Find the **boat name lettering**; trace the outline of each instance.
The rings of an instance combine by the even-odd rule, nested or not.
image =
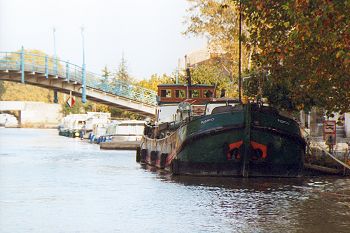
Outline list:
[[[289,125],[290,123],[284,120],[278,119],[278,122],[284,124]]]
[[[209,119],[208,119],[201,121],[201,124],[206,124],[208,122],[216,120],[214,119],[216,118],[211,118]]]

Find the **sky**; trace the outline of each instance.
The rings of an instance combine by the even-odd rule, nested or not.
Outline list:
[[[38,49],[50,55],[54,55],[54,43],[53,28],[56,28],[55,36],[56,40],[56,49],[58,57],[63,60],[67,60],[81,66],[83,58],[81,27],[84,26],[85,55],[87,70],[96,73],[100,73],[104,66],[115,72],[120,64],[123,54],[126,60],[129,73],[136,79],[149,78],[153,73],[161,74],[165,73],[170,74],[176,70],[179,58],[183,58],[186,54],[203,48],[206,44],[205,38],[181,35],[186,28],[184,22],[187,16],[186,9],[190,6],[186,0],[0,0],[0,51],[18,51],[23,45],[25,49]]]

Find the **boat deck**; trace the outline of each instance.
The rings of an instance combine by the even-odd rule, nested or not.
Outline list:
[[[112,142],[104,142],[100,143],[100,149],[109,150],[136,150],[136,148],[140,146],[140,141],[114,141]]]

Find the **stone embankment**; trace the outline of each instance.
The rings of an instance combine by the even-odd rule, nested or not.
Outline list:
[[[55,104],[39,102],[10,101],[0,101],[0,112],[9,112],[13,114],[17,117],[18,122],[18,126],[24,128],[57,128],[63,116],[62,112],[62,108],[60,104]]]

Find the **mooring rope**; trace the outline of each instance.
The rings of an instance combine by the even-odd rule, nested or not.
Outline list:
[[[312,143],[317,146],[320,150],[326,153],[326,155],[327,155],[340,164],[346,168],[350,170],[350,166],[340,160],[327,151],[323,148],[322,147],[318,142],[314,141]],[[306,134],[306,136],[308,139],[311,138],[308,132],[304,129],[303,129]],[[310,140],[307,141],[311,142]]]
[[[330,153],[322,148],[317,142],[312,142],[316,144],[316,146],[324,152],[330,157],[337,162],[343,166],[348,169],[350,169],[350,166],[346,164],[340,160],[338,159]]]

